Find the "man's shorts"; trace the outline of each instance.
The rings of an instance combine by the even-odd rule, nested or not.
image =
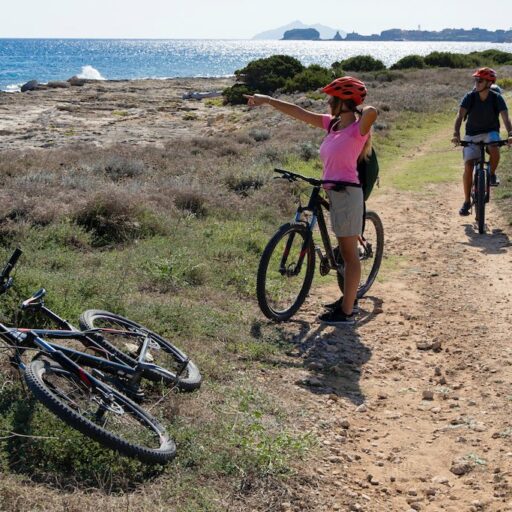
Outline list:
[[[480,134],[473,136],[465,135],[463,141],[479,142],[483,141],[486,142],[494,142],[500,140],[500,134],[496,131]],[[473,145],[471,145],[463,148],[463,159],[465,162],[469,160],[478,160],[480,157],[480,147]]]
[[[329,198],[330,208],[331,226],[337,237],[343,237],[356,236],[361,234],[362,229],[364,206],[362,187],[357,187],[348,186],[342,191],[326,190]]]

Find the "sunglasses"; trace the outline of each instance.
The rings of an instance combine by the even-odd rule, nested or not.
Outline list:
[[[473,80],[477,83],[483,83],[485,80],[481,78],[476,78]]]

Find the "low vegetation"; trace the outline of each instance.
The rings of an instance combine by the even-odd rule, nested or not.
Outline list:
[[[290,93],[310,91],[318,89],[336,77],[355,73],[380,72],[379,76],[382,81],[391,81],[397,76],[393,71],[402,70],[433,68],[445,68],[458,69],[482,66],[495,66],[512,65],[512,53],[492,49],[468,54],[435,51],[423,57],[418,55],[411,55],[404,57],[387,69],[383,62],[368,55],[359,55],[340,61],[336,61],[328,68],[317,65],[305,67],[297,60],[284,54],[255,60],[251,62],[244,68],[235,72],[238,83],[224,90],[223,94],[225,102],[231,104],[241,104],[246,103],[243,95],[256,93],[271,94],[279,90]]]

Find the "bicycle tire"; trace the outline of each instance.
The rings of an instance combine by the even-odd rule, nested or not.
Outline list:
[[[202,380],[201,374],[197,366],[180,350],[164,338],[138,323],[115,313],[101,310],[86,310],[80,315],[79,324],[82,329],[112,328],[134,332],[144,333],[149,336],[153,346],[150,351],[157,366],[163,368],[167,372],[160,372],[156,369],[143,369],[143,376],[153,381],[162,381],[167,384],[175,384],[181,391],[193,391],[200,387]],[[141,341],[137,338],[130,338],[130,344],[126,343],[127,339],[114,333],[105,332],[95,337],[96,343],[111,351],[125,363],[134,366],[138,363],[133,356],[133,344]],[[179,369],[180,375],[176,376]],[[182,371],[182,365],[186,365]]]
[[[88,387],[77,373],[66,369],[45,355],[44,359],[37,356],[25,367],[25,382],[35,397],[56,416],[73,428],[101,444],[126,456],[139,459],[144,462],[164,464],[174,458],[176,451],[175,443],[168,435],[164,427],[151,415],[131,400],[109,386],[103,384],[108,391],[109,403],[105,406],[105,395],[93,387]],[[141,443],[142,436],[151,445],[147,446]],[[108,421],[104,418],[108,412]],[[100,419],[103,424],[99,424]]]
[[[369,290],[373,284],[378,274],[382,260],[384,247],[384,230],[382,222],[380,218],[376,212],[368,210],[365,217],[365,234],[372,237],[372,258],[368,255],[364,248],[360,247],[361,261],[363,262],[367,261],[371,264],[368,265],[369,268],[366,274],[362,268],[362,281],[358,289],[357,294],[358,299],[362,298]],[[337,273],[338,285],[343,294],[344,286],[343,264],[341,263]],[[373,235],[368,234],[370,229],[374,230]]]
[[[478,227],[478,232],[481,234],[485,233],[485,202],[486,188],[485,171],[477,168],[476,175],[476,195],[475,199],[476,207],[475,209],[476,211],[475,215]]]
[[[260,309],[267,318],[279,322],[289,320],[303,304],[310,290],[315,268],[315,254],[312,236],[309,227],[301,223],[289,223],[282,225],[265,247],[261,257],[257,273],[257,298]],[[294,277],[298,278],[296,283],[299,287],[297,292],[291,290],[291,281]],[[296,263],[302,256],[302,261],[298,275],[294,273],[297,269]],[[283,257],[286,257],[286,276],[283,268]],[[288,264],[290,255],[292,255],[292,262]],[[293,261],[293,256],[297,256],[297,261]],[[271,260],[273,256],[277,257],[276,261]],[[280,306],[281,298],[284,304]],[[276,295],[275,299],[270,295]]]

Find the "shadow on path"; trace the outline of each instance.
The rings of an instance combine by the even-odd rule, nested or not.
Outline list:
[[[361,303],[361,310],[358,316],[358,322],[355,326],[331,327],[319,323],[314,325],[301,321],[295,321],[300,327],[291,340],[297,351],[294,355],[302,359],[304,367],[309,370],[310,375],[296,383],[314,394],[333,394],[346,398],[356,405],[364,404],[365,398],[361,391],[359,383],[363,365],[370,359],[372,352],[361,340],[358,328],[372,320],[379,311],[382,303],[380,299],[373,297],[366,297]],[[301,366],[291,364],[288,366]]]
[[[465,232],[468,238],[468,242],[461,242],[464,245],[480,248],[484,254],[503,254],[507,252],[512,245],[512,243],[507,234],[500,229],[494,229],[489,233],[480,234],[473,224],[465,224],[464,226]]]

